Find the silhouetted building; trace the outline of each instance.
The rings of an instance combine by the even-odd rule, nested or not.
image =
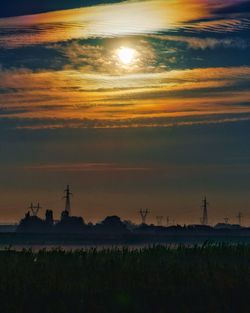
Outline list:
[[[52,226],[50,228],[50,225],[47,225],[45,221],[38,217],[33,215],[30,215],[30,211],[25,214],[25,216],[20,222],[17,228],[18,233],[19,232],[36,233],[38,232],[41,233],[50,231]]]
[[[107,216],[102,222],[94,225],[90,222],[87,226],[82,217],[72,216],[71,213],[71,198],[72,194],[68,185],[64,192],[65,194],[65,208],[61,213],[61,217],[59,221],[55,221],[54,219],[52,210],[46,210],[45,214],[45,218],[38,217],[38,213],[42,208],[39,203],[37,205],[31,204],[28,211],[17,227],[17,232],[26,233],[59,233],[60,235],[64,233],[84,233],[85,238],[96,234],[102,234],[108,238],[118,238],[120,233],[121,237],[126,237],[126,234],[131,234],[142,238],[144,236],[162,238],[166,235],[177,235],[188,236],[189,234],[198,236],[200,234],[210,236],[216,234],[228,233],[229,229],[232,233],[241,234],[250,230],[250,229],[242,227],[238,224],[220,223],[214,226],[214,227],[207,225],[207,202],[205,197],[203,202],[203,221],[202,225],[178,225],[165,227],[161,225],[162,220],[162,216],[157,216],[157,225],[153,224],[149,225],[145,223],[146,218],[149,212],[148,209],[139,211],[142,218],[142,224],[138,225],[133,224],[131,221],[123,221],[117,216]],[[241,214],[238,215],[239,221],[242,216]]]
[[[68,219],[69,215],[69,211],[65,210],[64,209],[61,213],[61,221]]]
[[[53,211],[51,210],[46,210],[45,219],[46,224],[52,226],[53,226],[54,222],[53,215]]]
[[[64,215],[62,219],[56,224],[55,223],[55,227],[54,227],[56,232],[73,232],[78,233],[83,231],[85,226],[83,218],[81,217],[70,216]]]
[[[65,192],[65,208],[61,214],[61,220],[55,224],[53,216],[53,210],[46,210],[45,219],[38,217],[37,214],[40,208],[41,208],[39,203],[35,207],[32,203],[29,208],[31,210],[27,212],[25,216],[21,221],[17,229],[18,232],[51,232],[51,231],[56,232],[79,232],[83,231],[85,226],[84,221],[82,217],[71,216],[70,213],[71,204],[70,201],[71,194],[69,184],[67,187],[64,192]]]

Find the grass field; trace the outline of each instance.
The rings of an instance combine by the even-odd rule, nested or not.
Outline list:
[[[250,246],[205,245],[198,247],[179,247],[175,249],[157,246],[139,250],[117,249],[103,250],[99,251],[95,250],[67,252],[59,250],[48,251],[44,250],[34,253],[30,250],[24,250],[20,252],[10,250],[0,251],[0,313],[58,313],[98,312],[117,313],[129,312],[156,313],[166,312],[191,313],[199,312],[206,313],[232,313],[250,312]]]

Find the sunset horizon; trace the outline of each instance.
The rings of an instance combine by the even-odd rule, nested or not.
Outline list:
[[[249,0],[191,0],[78,1],[45,1],[36,4],[28,0],[22,5],[16,0],[12,0],[10,4],[0,4],[0,223],[19,222],[31,202],[40,202],[44,209],[53,209],[58,218],[63,207],[62,192],[67,184],[71,184],[74,195],[72,209],[74,214],[95,223],[113,214],[125,219],[140,223],[139,209],[150,208],[149,223],[156,223],[156,216],[168,216],[178,224],[198,224],[202,215],[200,205],[205,194],[209,201],[209,222],[212,226],[229,218],[232,223],[236,223],[238,211],[243,213],[245,225],[250,225],[249,197],[250,149],[249,142],[250,120],[250,39],[250,11]]]
[[[9,0],[0,2],[0,289],[1,313],[249,313],[250,275],[250,12],[250,0]]]

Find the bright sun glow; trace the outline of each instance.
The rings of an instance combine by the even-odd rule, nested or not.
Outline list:
[[[130,48],[125,47],[121,47],[118,51],[117,53],[120,61],[125,65],[128,65],[132,63],[134,59],[135,55],[135,50]]]

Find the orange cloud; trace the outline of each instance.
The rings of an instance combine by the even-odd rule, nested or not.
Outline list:
[[[249,101],[250,95],[247,85],[250,79],[250,68],[245,66],[240,68],[215,68],[184,70],[177,70],[160,73],[115,76],[99,74],[88,74],[81,71],[67,70],[55,72],[41,72],[19,71],[1,72],[0,77],[2,88],[6,90],[0,101],[2,117],[11,117],[35,119],[64,119],[69,121],[75,119],[104,121],[105,126],[116,122],[116,126],[123,121],[131,119],[180,117],[189,116],[206,116],[218,114],[250,113]],[[232,87],[240,85],[244,86],[240,90],[232,92]],[[95,127],[95,123],[91,126],[90,122],[89,127]]]
[[[94,6],[77,9],[53,12],[28,16],[0,19],[0,26],[4,31],[5,27],[9,34],[8,39],[4,36],[0,37],[0,44],[5,46],[12,47],[45,43],[63,41],[82,38],[123,36],[121,35],[152,33],[166,29],[172,29],[179,27],[188,22],[210,16],[209,7],[205,2],[197,0],[188,1],[182,0],[172,0],[167,2],[164,0],[149,0],[147,1],[132,1],[116,4]],[[10,32],[18,28],[19,34]],[[36,31],[33,30],[36,25]]]
[[[128,164],[104,163],[77,163],[69,164],[71,163],[68,163],[64,164],[52,164],[36,165],[27,167],[26,169],[31,170],[35,170],[53,172],[107,172],[109,173],[114,172],[120,172],[143,171],[147,171],[152,169],[153,168],[149,167],[132,166]]]

